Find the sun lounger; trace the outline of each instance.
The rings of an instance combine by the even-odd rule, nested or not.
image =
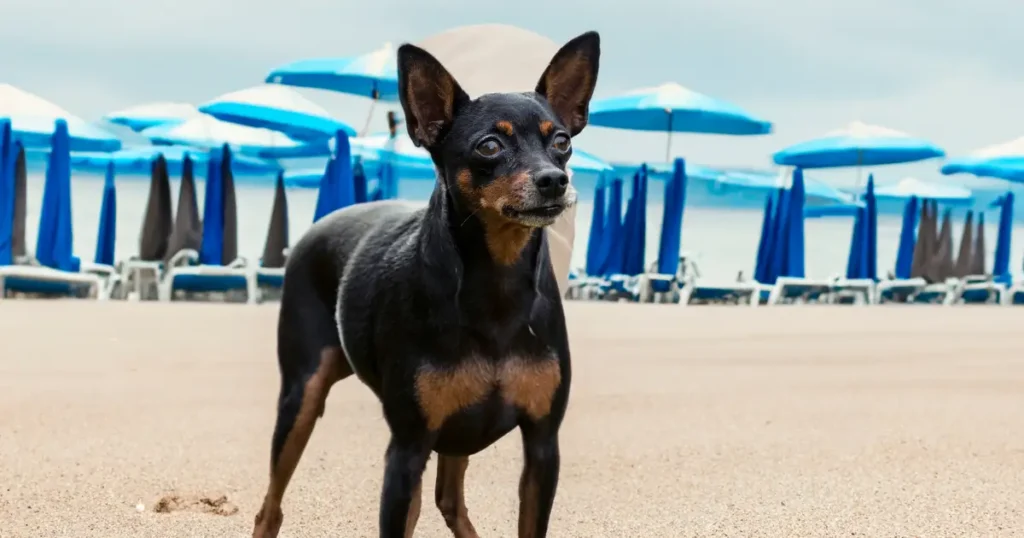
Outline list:
[[[95,273],[87,272],[73,272],[63,271],[39,265],[31,265],[24,264],[0,266],[0,300],[4,299],[8,290],[13,291],[51,295],[77,296],[84,291],[88,298],[105,299],[103,278]]]
[[[846,303],[848,299],[854,304],[862,304],[869,305],[878,303],[877,283],[872,279],[868,278],[864,279],[851,279],[840,277],[833,280],[830,302],[839,302]]]
[[[258,299],[257,280],[255,272],[248,265],[244,258],[238,258],[228,265],[199,265],[199,252],[189,249],[184,249],[173,256],[167,265],[158,285],[159,301],[172,301],[176,292],[184,292],[192,294],[224,293],[239,290],[245,290],[247,303],[254,304]]]
[[[986,275],[971,275],[959,280],[956,288],[952,294],[952,304],[1005,304],[1007,295],[1009,291],[1009,287],[1006,283],[998,281]]]
[[[255,274],[257,295],[256,302],[264,302],[269,296],[279,296],[284,283],[285,270],[285,266],[273,268],[265,267],[261,265],[255,269]],[[290,248],[286,248],[282,250],[286,260],[290,252]]]
[[[905,302],[913,299],[915,295],[927,287],[928,283],[924,278],[909,278],[907,279],[889,279],[878,282],[876,286],[876,293],[875,302],[879,304],[887,302]]]
[[[798,303],[815,302],[823,300],[830,301],[837,279],[833,278],[825,279],[817,279],[794,277],[778,277],[772,286],[766,304],[772,306],[790,302]]]
[[[742,305],[744,301],[753,308],[759,306],[762,286],[755,281],[747,281],[727,282],[719,284],[695,277],[693,280],[686,282],[681,286],[679,303],[682,307],[694,304],[718,304],[735,302]]]

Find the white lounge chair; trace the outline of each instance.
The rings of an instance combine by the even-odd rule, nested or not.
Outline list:
[[[265,290],[272,289],[280,290],[283,286],[285,274],[285,267],[269,268],[261,265],[255,268],[256,290],[257,296],[255,302],[260,303],[264,302],[269,294]],[[290,248],[284,248],[283,253],[286,261],[290,252]]]
[[[8,287],[16,289],[24,289],[31,292],[50,293],[65,295],[85,287],[88,298],[105,299],[109,297],[104,295],[105,286],[102,277],[92,272],[73,272],[63,271],[39,265],[31,265],[21,264],[0,266],[0,301],[5,298]]]
[[[256,274],[244,258],[239,257],[227,265],[199,265],[199,252],[189,249],[184,249],[172,256],[164,270],[158,285],[158,296],[160,301],[173,301],[176,290],[200,294],[227,292],[235,290],[245,290],[247,303],[255,304],[258,299],[258,295]]]
[[[771,288],[766,304],[770,306],[780,305],[787,300],[799,303],[822,299],[826,302],[831,302],[833,293],[836,288],[837,278],[818,279],[802,277],[778,277]]]
[[[963,304],[967,303],[974,304],[983,303],[1008,304],[1006,300],[1011,287],[986,275],[971,275],[958,280],[955,291],[951,295],[951,304]]]
[[[912,300],[915,295],[925,289],[928,285],[926,280],[919,277],[904,279],[888,279],[879,281],[876,285],[875,292],[876,292],[875,303],[879,304],[893,300],[897,297],[902,296],[907,298],[907,300]]]

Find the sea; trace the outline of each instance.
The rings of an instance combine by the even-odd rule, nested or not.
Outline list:
[[[697,261],[701,276],[711,281],[734,281],[739,273],[752,274],[763,216],[764,194],[705,192],[692,182],[687,191],[681,251]],[[806,272],[808,277],[827,277],[844,274],[853,225],[852,216],[806,218]],[[273,177],[240,177],[235,180],[239,225],[239,254],[255,261],[261,255],[266,237],[273,200]],[[103,183],[102,175],[75,172],[72,183],[73,238],[76,256],[91,261],[95,254]],[[116,256],[119,261],[137,253],[141,225],[148,199],[149,177],[137,175],[120,175],[116,177],[117,197]],[[901,226],[900,206],[881,207],[878,222],[878,270],[881,277],[894,268]],[[592,221],[594,181],[573,177],[580,194],[572,266],[579,269],[585,265],[587,239]],[[308,188],[287,188],[290,239],[293,243],[311,226],[317,195],[316,190]],[[662,201],[663,183],[653,180],[649,187],[645,256],[647,265],[656,259],[663,211]],[[27,239],[30,250],[35,245],[43,187],[43,176],[38,169],[31,172],[27,182]],[[427,180],[402,180],[399,185],[399,198],[425,203],[434,182]],[[996,241],[998,211],[990,210],[985,214],[987,259],[991,263]],[[1012,247],[1011,270],[1020,271],[1024,253],[1024,241],[1018,239]],[[955,244],[959,243],[964,210],[958,209],[954,223]],[[176,207],[180,180],[172,179],[172,207]],[[202,208],[204,183],[201,177],[196,177],[198,202]],[[1019,238],[1024,222],[1016,221],[1014,235]]]

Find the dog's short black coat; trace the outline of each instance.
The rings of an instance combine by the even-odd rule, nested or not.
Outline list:
[[[555,56],[532,93],[490,94],[471,100],[439,62],[424,50],[405,44],[398,51],[400,93],[410,137],[429,151],[438,171],[438,182],[426,207],[418,210],[396,200],[361,204],[336,211],[317,222],[293,247],[287,264],[278,329],[278,352],[282,383],[271,454],[271,482],[253,532],[256,538],[275,537],[282,522],[281,498],[333,383],[353,373],[379,397],[390,432],[380,510],[380,537],[410,537],[419,514],[421,476],[431,451],[439,454],[436,502],[456,538],[476,537],[463,500],[462,483],[468,459],[518,426],[522,433],[525,460],[520,486],[519,537],[545,537],[560,469],[558,432],[567,404],[571,376],[569,346],[558,285],[549,259],[544,228],[576,200],[564,169],[571,153],[570,139],[584,128],[598,72],[599,37],[591,31],[568,42]]]

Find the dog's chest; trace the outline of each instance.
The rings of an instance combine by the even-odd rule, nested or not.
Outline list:
[[[416,374],[416,394],[428,427],[432,431],[439,430],[449,418],[465,410],[494,399],[496,394],[502,405],[512,407],[535,421],[550,413],[555,394],[562,382],[561,368],[557,355],[549,351],[544,353],[512,354],[496,359],[475,355],[470,355],[451,365],[439,366],[426,364],[420,367]]]

